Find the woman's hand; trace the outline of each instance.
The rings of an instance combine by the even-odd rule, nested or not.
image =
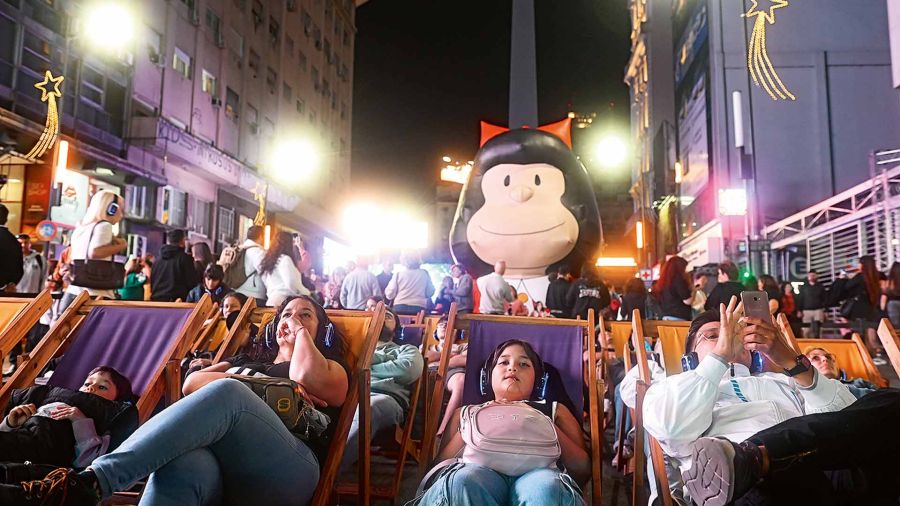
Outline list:
[[[742,303],[737,303],[737,297],[732,296],[727,307],[723,304],[720,304],[720,326],[718,338],[713,353],[721,357],[727,362],[733,362],[738,359],[744,348],[742,339],[743,335],[740,333],[739,326],[740,321],[743,314],[743,308]]]
[[[193,360],[189,363],[189,368],[199,367],[204,368],[208,367],[212,365],[212,361],[209,359],[202,358],[198,358]]]
[[[63,404],[53,410],[50,414],[51,418],[55,420],[62,420],[66,419],[71,420],[75,420],[85,418],[85,415],[81,412],[79,408]]]
[[[27,404],[14,407],[7,416],[7,425],[13,428],[20,427],[27,419],[36,414],[37,408],[35,404]]]

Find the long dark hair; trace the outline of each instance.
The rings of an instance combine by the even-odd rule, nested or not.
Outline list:
[[[658,287],[658,292],[660,297],[673,286],[677,279],[679,279],[686,283],[686,269],[688,264],[686,259],[676,255],[669,258],[663,265],[660,272]]]
[[[643,281],[637,278],[630,278],[625,284],[623,290],[624,294],[630,294],[642,296],[646,296],[646,288]]]
[[[880,272],[878,271],[874,257],[869,255],[861,256],[859,260],[861,266],[861,270],[860,274],[863,278],[869,302],[876,307],[881,294],[880,281]]]
[[[888,285],[888,291],[890,295],[900,295],[900,262],[894,262],[891,266],[888,277],[889,284]]]
[[[260,273],[269,273],[273,271],[279,259],[282,255],[286,255],[293,261],[293,238],[291,234],[287,232],[281,231],[276,233],[273,242],[260,263]]]
[[[762,287],[763,291],[765,291],[769,298],[776,298],[781,299],[783,295],[783,291],[779,287],[779,285],[773,276],[767,274],[763,274],[759,276],[758,281],[762,282]]]
[[[579,229],[576,243],[569,254],[551,265],[557,267],[562,264],[581,265],[586,259],[593,258],[602,240],[601,220],[591,180],[585,168],[564,142],[554,135],[534,129],[516,129],[496,136],[486,142],[476,155],[473,168],[468,181],[464,187],[451,232],[450,243],[452,255],[456,262],[465,264],[473,278],[492,272],[492,266],[477,256],[468,241],[466,229],[472,216],[484,206],[486,200],[481,188],[482,178],[489,169],[502,164],[531,164],[544,163],[559,169],[564,177],[565,189],[560,202],[576,219]]]

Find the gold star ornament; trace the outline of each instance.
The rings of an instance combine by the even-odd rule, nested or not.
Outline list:
[[[48,70],[47,70],[43,81],[33,85],[42,92],[41,99],[42,102],[47,102],[52,97],[58,98],[62,96],[62,92],[60,90],[60,86],[64,80],[64,76],[53,77],[52,73]],[[48,91],[48,87],[52,84],[52,89]]]
[[[753,28],[747,48],[747,66],[755,85],[764,89],[773,100],[795,100],[796,98],[784,84],[775,70],[768,53],[766,41],[766,33],[767,25],[775,25],[775,9],[788,7],[788,0],[771,0],[768,9],[759,10],[759,0],[752,0],[751,8],[741,16],[748,18],[755,17]]]
[[[786,7],[789,5],[788,0],[771,0],[770,3],[769,8],[762,11],[759,10],[759,0],[751,0],[751,7],[744,15],[745,17],[749,17],[757,15],[760,16],[764,16],[765,20],[770,24],[774,24],[775,20],[775,9]]]

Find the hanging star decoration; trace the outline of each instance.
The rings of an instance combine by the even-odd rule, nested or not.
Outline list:
[[[755,20],[747,50],[747,66],[755,85],[764,89],[773,100],[796,100],[795,96],[788,90],[778,75],[768,55],[766,43],[766,31],[767,25],[775,25],[775,9],[788,7],[788,0],[770,0],[770,8],[759,10],[759,0],[751,0],[751,7],[742,17],[750,18],[755,16]]]
[[[44,129],[35,146],[30,150],[26,156],[31,159],[35,159],[39,158],[51,148],[57,139],[59,131],[59,119],[56,98],[63,96],[60,88],[65,76],[54,77],[48,69],[45,73],[44,80],[34,85],[37,89],[41,90],[41,102],[48,102],[48,111]]]
[[[254,199],[259,203],[259,209],[253,221],[255,225],[264,226],[266,222],[266,196],[268,192],[268,183],[265,183],[262,191],[258,182],[254,187],[252,191],[254,195]]]

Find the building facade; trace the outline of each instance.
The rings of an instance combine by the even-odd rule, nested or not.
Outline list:
[[[124,232],[135,247],[128,253],[157,252],[167,229],[186,228],[192,240],[208,242],[215,250],[241,239],[259,209],[258,196],[266,196],[267,222],[303,235],[315,251],[326,236],[335,234],[334,209],[349,184],[355,3],[351,0],[193,0],[129,2],[137,10],[134,43],[127,47],[104,51],[88,46],[79,18],[85,13],[87,1],[8,0],[0,4],[0,131],[8,141],[0,170],[20,185],[8,184],[0,198],[18,214],[11,228],[33,233],[38,222],[50,218],[62,231],[75,224],[93,190],[108,189],[125,196],[127,206]],[[54,173],[56,152],[50,151],[39,161],[17,156],[35,142],[46,115],[46,105],[38,101],[40,94],[33,86],[47,70],[64,77],[60,111],[61,139],[70,142],[66,170]],[[319,165],[305,177],[306,167],[275,167],[271,155],[280,142],[301,139],[315,146]]]
[[[655,78],[671,80],[674,97],[674,135],[654,137],[650,173],[653,180],[672,181],[662,192],[645,197],[655,199],[656,237],[668,237],[673,229],[676,247],[664,253],[680,253],[693,267],[730,258],[748,267],[762,268],[768,245],[760,239],[764,227],[870,179],[869,160],[873,152],[894,146],[900,135],[900,109],[891,76],[886,2],[849,3],[832,0],[793,2],[782,8],[764,6],[773,21],[765,23],[767,53],[778,75],[796,99],[774,99],[754,81],[748,69],[747,49],[756,16],[744,16],[751,8],[751,1],[675,0],[656,19],[654,9],[669,2],[632,1],[632,7],[637,32],[663,47],[668,39],[651,28],[669,22],[672,68],[654,73],[651,57],[645,80],[639,66],[648,45],[635,44],[630,67],[633,116],[664,117],[668,110],[669,91],[651,87]],[[657,112],[657,103],[641,97],[663,92],[665,105]],[[634,127],[639,144],[647,147],[650,137]],[[734,196],[747,198],[747,211],[741,214]],[[656,154],[674,153],[674,157],[661,156],[658,164]],[[672,221],[659,219],[664,215],[676,218]]]

